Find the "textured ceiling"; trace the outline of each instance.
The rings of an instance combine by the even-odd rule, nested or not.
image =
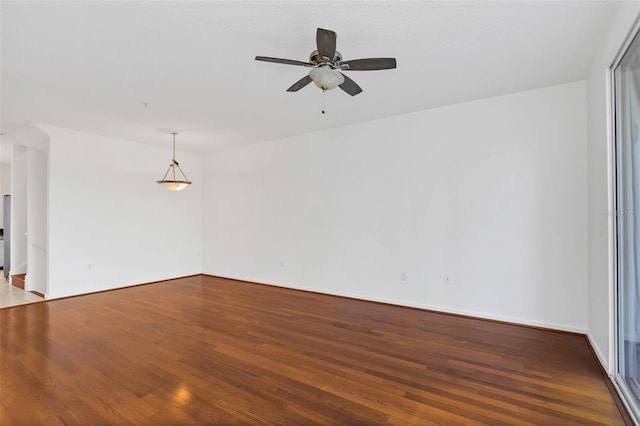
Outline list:
[[[257,2],[1,2],[1,130],[5,133],[32,121],[165,146],[171,143],[166,129],[179,130],[178,143],[182,149],[203,152],[267,140],[465,101],[583,79],[618,4],[610,1],[388,2],[261,1]],[[353,72],[348,73],[365,91],[354,98],[337,89],[326,93],[326,114],[322,115],[322,92],[312,84],[294,94],[285,90],[308,72],[307,68],[257,62],[253,57],[260,55],[305,60],[314,48],[316,27],[331,29],[338,33],[337,47],[345,59],[382,56],[397,57],[398,70]]]

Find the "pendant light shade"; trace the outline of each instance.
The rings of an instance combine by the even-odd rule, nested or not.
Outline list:
[[[157,181],[162,187],[170,191],[178,191],[182,190],[192,183],[187,177],[181,168],[179,164],[175,159],[175,137],[177,133],[172,133],[173,137],[173,156],[170,165],[162,179]],[[175,173],[177,169],[178,173]]]
[[[185,188],[192,183],[188,181],[164,180],[165,181],[163,181],[158,181],[156,182],[163,186],[162,187],[170,191],[179,191]]]

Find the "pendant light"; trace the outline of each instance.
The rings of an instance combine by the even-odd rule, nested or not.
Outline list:
[[[177,133],[171,133],[173,136],[173,156],[169,167],[162,180],[157,181],[158,184],[162,185],[162,187],[170,191],[178,191],[182,190],[192,183],[183,172],[178,163],[175,159],[175,138]],[[176,168],[182,176],[183,179],[176,178]]]

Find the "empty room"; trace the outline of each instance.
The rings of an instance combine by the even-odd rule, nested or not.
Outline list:
[[[640,147],[640,1],[2,1],[0,12],[0,424],[58,424],[509,425],[640,425]]]

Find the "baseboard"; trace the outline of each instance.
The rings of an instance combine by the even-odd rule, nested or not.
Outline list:
[[[201,276],[204,274],[192,274],[183,276],[163,279],[140,283],[127,285],[119,287],[110,288],[98,290],[91,291],[84,293],[72,294],[68,295],[56,296],[49,296],[46,301],[53,301],[78,297],[95,294],[125,289],[133,287],[144,286],[152,284],[177,280],[199,276]]]
[[[627,426],[631,426],[640,424],[633,420],[633,416],[630,415],[632,408],[628,404],[626,399],[621,396],[623,393],[619,386],[613,378],[609,377],[607,384],[617,406]]]
[[[636,424],[633,419],[631,414],[631,409],[628,405],[625,399],[621,396],[621,392],[616,383],[612,375],[608,372],[607,363],[602,361],[605,359],[599,349],[590,333],[585,333],[585,340],[596,362],[600,368],[601,373],[606,386],[624,421],[626,426],[632,426]]]
[[[470,318],[521,326],[552,331],[581,335],[585,335],[588,329],[555,323],[537,321],[533,321],[520,318],[505,316],[488,314],[480,312],[454,309],[435,305],[421,304],[416,304],[404,301],[384,298],[366,297],[346,292],[328,292],[323,289],[296,287],[281,284],[258,281],[251,279],[232,277],[215,274],[204,273],[201,275],[217,278],[222,278],[231,280],[295,290],[365,301],[404,307]]]
[[[596,343],[595,340],[589,331],[585,334],[588,343],[595,357],[603,371],[604,375],[611,376],[613,371],[610,371],[609,366],[608,357],[605,357],[600,348]]]
[[[422,308],[429,310],[445,313],[452,315],[457,315],[511,324],[547,330],[583,335],[587,332],[586,328],[572,326],[549,322],[528,320],[522,318],[499,315],[489,314],[482,312],[462,310],[455,309],[434,305],[423,305]]]

